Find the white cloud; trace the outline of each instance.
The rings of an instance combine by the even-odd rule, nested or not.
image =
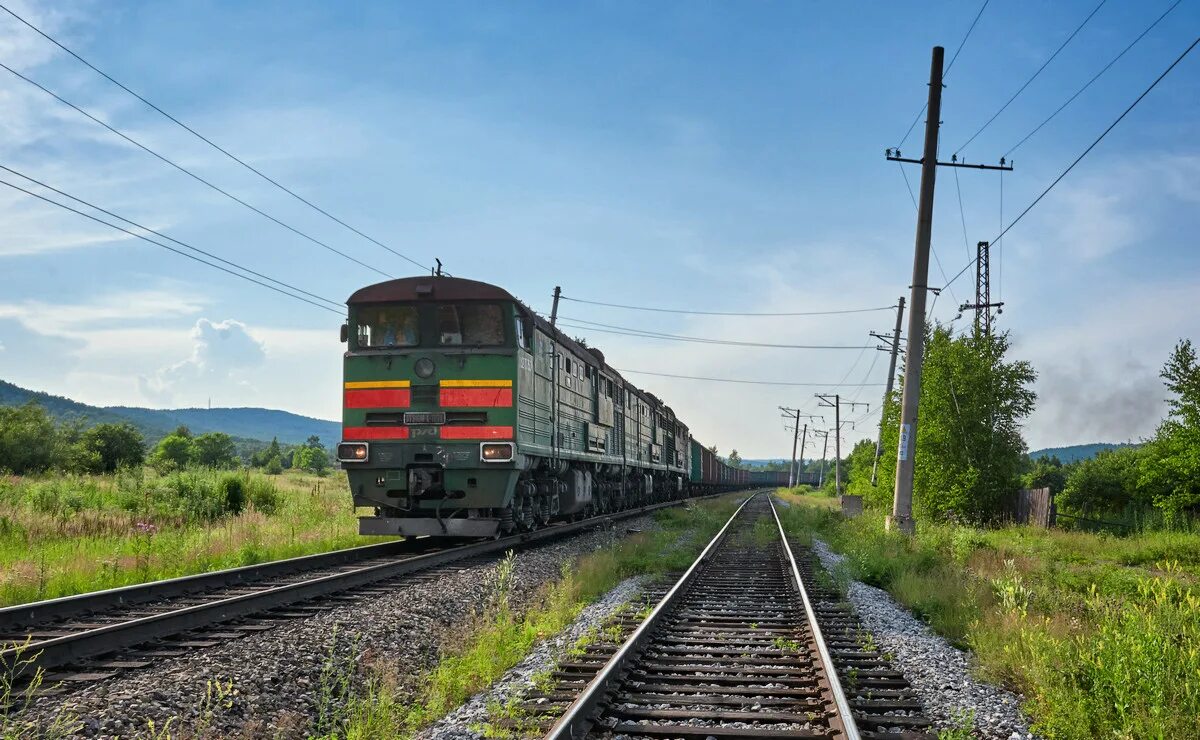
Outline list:
[[[160,402],[169,402],[180,386],[188,386],[189,390],[234,384],[252,388],[246,372],[262,365],[267,356],[265,345],[250,334],[244,323],[230,319],[216,323],[201,317],[190,332],[193,342],[192,355],[182,361],[160,368],[152,377],[140,376],[138,384],[143,394]]]
[[[0,303],[0,318],[15,319],[31,331],[44,335],[64,337],[77,341],[81,350],[91,345],[98,332],[113,328],[114,323],[158,321],[192,315],[202,310],[203,302],[198,296],[188,294],[177,288],[166,289],[113,292],[101,295],[90,301],[80,303],[52,302],[29,300],[18,303]]]

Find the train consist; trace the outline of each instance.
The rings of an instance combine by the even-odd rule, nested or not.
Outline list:
[[[351,295],[342,338],[348,345],[344,360],[343,437],[337,448],[356,506],[374,507],[375,516],[360,518],[360,533],[372,534],[486,537],[536,529],[552,522],[697,494],[779,484],[779,474],[732,469],[690,435],[687,425],[662,400],[630,383],[606,363],[603,352],[570,339],[499,286],[444,275],[395,279],[366,287]]]

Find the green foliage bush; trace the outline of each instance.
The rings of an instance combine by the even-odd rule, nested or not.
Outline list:
[[[87,472],[98,473],[112,472],[121,467],[137,466],[142,464],[145,458],[144,442],[141,433],[132,425],[127,423],[113,424],[98,424],[84,431],[76,447],[75,455],[78,459],[77,468]]]
[[[241,513],[245,506],[247,498],[245,487],[240,476],[236,475],[224,475],[220,480],[218,485],[224,500],[224,513],[236,515]]]
[[[255,511],[268,515],[274,515],[278,510],[281,503],[281,498],[278,488],[271,480],[255,476],[251,476],[245,480],[244,485],[248,501]]]
[[[21,406],[13,407],[0,407],[0,469],[19,474],[25,474],[44,471],[62,463],[62,434],[44,408],[32,401]]]

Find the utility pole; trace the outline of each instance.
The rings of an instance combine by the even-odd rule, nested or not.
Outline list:
[[[779,406],[780,410],[790,419],[794,413],[793,440],[793,446],[791,466],[789,469],[789,487],[795,486],[798,480],[797,457],[797,439],[800,434],[800,420],[802,416],[812,419],[819,418],[824,418],[817,415],[802,415],[799,408],[795,409]],[[804,444],[801,440],[800,447],[800,458],[802,463]],[[804,434],[806,437],[807,424],[804,425]]]
[[[825,466],[825,462],[827,453],[829,430],[815,431],[814,432],[814,436],[818,435],[822,436],[824,440],[819,477],[817,488],[820,489],[823,485]]]
[[[997,308],[997,314],[1002,312],[1003,302],[994,303],[990,302],[990,246],[988,242],[982,241],[977,243],[976,274],[976,292],[975,303],[965,303],[960,306],[960,311],[975,310],[975,329],[977,334],[988,336],[991,332],[992,317],[990,309]]]
[[[853,402],[841,402],[839,394],[834,394],[831,401],[831,396],[827,394],[815,394],[820,401],[822,406],[827,406],[835,408],[835,491],[837,495],[841,496],[840,457],[840,434],[841,430],[840,409],[841,405],[849,405],[852,409],[856,406],[869,406],[865,403]]]
[[[921,175],[915,250],[906,351],[905,377],[902,391],[900,429],[893,511],[886,526],[910,535],[915,532],[915,523],[912,517],[912,499],[916,429],[921,382],[928,285],[928,273],[938,146],[944,51],[943,47],[934,46],[932,55]]]
[[[890,398],[893,388],[905,302],[905,298],[901,296],[898,301],[896,319],[894,331],[890,338],[891,342],[889,367],[882,409],[886,409],[886,405]],[[884,420],[884,415],[881,410],[879,429],[873,463],[871,482],[872,487],[877,486],[878,464],[882,450],[882,439]]]
[[[559,302],[561,294],[561,286],[555,286],[553,294],[553,301],[550,319],[550,323],[552,327],[556,327],[556,322]]]
[[[949,162],[937,162],[944,53],[943,47],[935,46],[932,51],[923,154],[920,160],[902,157],[898,149],[887,149],[887,160],[921,165],[920,189],[906,349],[905,377],[902,391],[900,428],[893,510],[886,523],[887,529],[896,529],[906,534],[915,533],[915,523],[912,516],[912,499],[917,428],[923,359],[927,293],[932,290],[928,284],[928,270],[936,173],[936,167],[942,166],[989,170],[1012,170],[1012,166],[1002,158],[999,165],[969,164],[960,160],[956,152]]]

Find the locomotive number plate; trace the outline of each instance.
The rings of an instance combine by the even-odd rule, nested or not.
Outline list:
[[[404,412],[404,425],[437,424],[445,424],[445,412]]]

